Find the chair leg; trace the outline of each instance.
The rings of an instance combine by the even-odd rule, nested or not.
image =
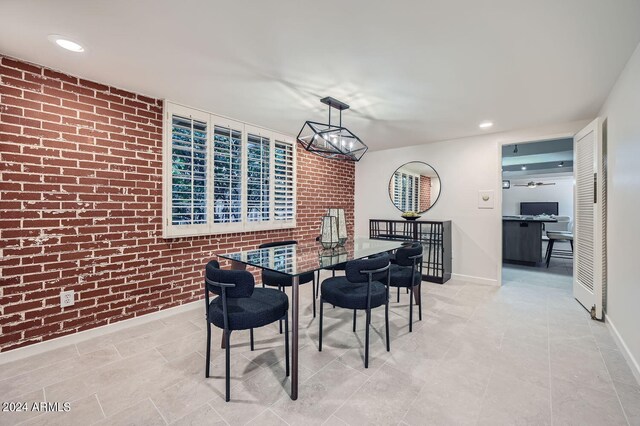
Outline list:
[[[225,382],[226,390],[225,388],[226,401],[229,402],[230,400],[230,337],[231,331],[224,331],[225,339]]]
[[[419,308],[419,320],[422,321],[422,303],[421,282],[420,283],[418,286],[419,298],[420,303],[418,304]]]
[[[400,301],[400,287],[397,287],[397,303],[401,302]]]
[[[549,243],[548,252],[546,262],[546,267],[548,268],[549,266],[553,248],[554,244],[554,240],[550,238]]]
[[[409,295],[410,300],[410,304],[409,309],[410,309],[409,316],[409,332],[412,332],[413,312],[413,286],[410,286],[410,297]]]
[[[574,251],[574,247],[573,240],[569,240],[571,248],[572,253]]]
[[[353,332],[357,331],[356,330],[356,324],[357,314],[357,310],[354,309],[353,312]]]
[[[283,333],[282,324],[282,320],[279,320],[279,333],[281,334]],[[281,291],[283,291],[283,288],[280,286],[278,286],[278,290]],[[286,292],[285,293],[286,295]]]
[[[390,351],[390,346],[389,325],[389,304],[388,299],[385,305],[385,327],[386,339],[387,351]]]
[[[205,376],[207,379],[210,375],[210,364],[211,332],[211,325],[208,321],[207,326],[207,340],[206,355],[206,359]]]
[[[285,325],[285,360],[286,376],[289,377],[290,373],[289,352],[289,343],[288,316],[288,312],[286,312],[284,321]]]
[[[252,327],[250,330],[250,350],[253,351],[254,351],[254,331]]]
[[[320,290],[320,272],[318,269],[317,273],[316,284],[315,296],[316,300],[319,296]],[[315,276],[315,271],[314,273],[314,278]]]
[[[321,296],[320,299],[320,309],[319,316],[320,314],[319,323],[319,351],[322,351],[322,343],[323,323],[323,300]]]
[[[371,314],[370,309],[366,309],[366,323],[365,344],[365,368],[368,368],[369,354],[369,333]]]
[[[313,312],[313,318],[316,318],[316,285],[315,272],[313,276],[312,289],[312,294]]]

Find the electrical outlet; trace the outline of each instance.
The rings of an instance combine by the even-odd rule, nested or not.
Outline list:
[[[70,291],[65,291],[61,292],[60,297],[60,302],[62,308],[74,305],[75,299],[75,295],[73,290],[68,290]]]

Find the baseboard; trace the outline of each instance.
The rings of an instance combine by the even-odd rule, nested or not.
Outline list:
[[[625,342],[622,338],[610,317],[605,313],[605,323],[610,330],[618,347],[627,361],[638,383],[640,383],[640,365],[631,352]]]
[[[194,309],[202,308],[202,301],[195,301],[189,303],[151,313],[91,329],[49,340],[37,343],[27,346],[0,353],[0,365],[62,347],[74,344],[93,338],[134,326],[143,324],[184,312]]]
[[[483,277],[471,276],[462,274],[452,273],[451,275],[452,279],[456,279],[476,284],[488,285],[495,286],[499,286],[499,283],[497,279],[492,279]]]

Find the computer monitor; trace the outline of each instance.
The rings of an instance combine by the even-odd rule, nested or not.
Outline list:
[[[520,215],[533,216],[545,214],[548,215],[558,215],[558,202],[520,202]]]

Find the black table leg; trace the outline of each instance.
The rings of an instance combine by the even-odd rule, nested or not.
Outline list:
[[[294,276],[292,280],[292,299],[291,303],[292,311],[292,334],[291,381],[291,394],[290,396],[292,400],[297,400],[298,396],[298,358],[299,336],[299,276]]]

